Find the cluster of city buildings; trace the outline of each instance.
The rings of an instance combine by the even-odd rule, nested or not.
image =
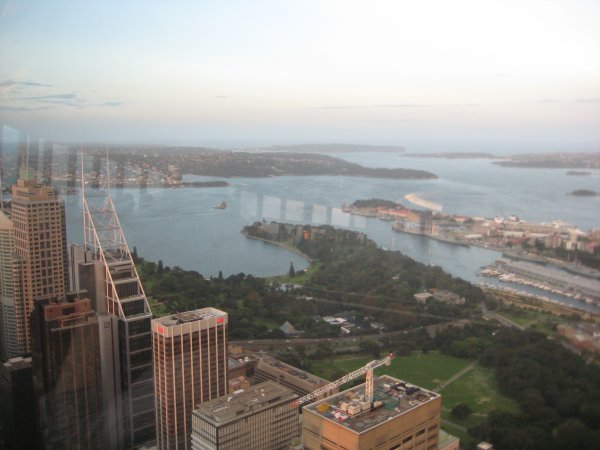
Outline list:
[[[425,235],[437,239],[463,245],[477,245],[502,249],[523,246],[528,246],[532,248],[543,245],[544,248],[574,250],[592,253],[600,246],[600,228],[589,231],[581,231],[575,226],[557,220],[549,224],[543,224],[525,222],[516,216],[487,218],[481,217],[471,217],[459,215],[449,215],[429,210],[413,210],[398,204],[396,208],[382,207],[344,208],[343,211],[356,215],[371,217],[377,217],[382,220],[394,221],[393,229],[397,231]]]
[[[570,347],[580,354],[595,354],[600,353],[600,325],[595,323],[585,323],[570,324],[561,324],[557,326],[557,333],[564,338]]]
[[[230,356],[227,337],[228,313],[210,307],[154,319],[128,247],[110,194],[83,194],[84,243],[67,247],[64,203],[52,188],[39,182],[25,166],[12,188],[10,206],[0,210],[0,392],[2,396],[3,446],[10,449],[129,449],[140,448],[212,450],[249,448],[264,449],[320,449],[407,448],[438,449],[441,400],[440,395],[387,376],[376,378],[369,398],[365,383],[340,393],[320,378],[265,355]],[[299,400],[318,389],[324,389],[317,402],[299,409]]]
[[[0,151],[3,161],[3,176],[7,187],[19,176],[19,170],[25,158],[29,167],[36,172],[43,183],[63,186],[67,193],[79,186],[82,176],[86,185],[92,187],[111,185],[117,187],[139,187],[152,186],[157,187],[182,185],[181,165],[169,163],[156,149],[138,149],[142,153],[136,157],[123,153],[113,153],[109,159],[104,148],[91,149],[87,151],[89,157],[83,174],[78,163],[80,150],[78,147],[62,145],[40,139],[28,139],[26,143],[9,135],[9,127],[0,126]],[[147,158],[149,154],[154,158]]]

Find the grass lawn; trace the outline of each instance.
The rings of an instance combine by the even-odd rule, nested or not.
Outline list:
[[[443,408],[442,417],[467,427],[480,423],[491,410],[500,410],[513,413],[517,413],[519,408],[517,403],[513,400],[504,396],[498,392],[497,384],[491,369],[476,366],[476,367],[446,387],[441,391]],[[450,412],[455,405],[463,402],[468,404],[474,413],[467,419],[462,421],[451,417]]]
[[[409,356],[395,357],[389,367],[384,366],[376,370],[377,375],[387,374],[392,376],[429,389],[433,389],[469,364],[470,360],[444,355],[434,351],[427,354],[416,352]],[[327,379],[331,379],[334,374],[341,371],[345,373],[357,369],[375,358],[371,357],[348,357],[332,360],[312,362],[314,373]]]
[[[518,406],[516,402],[500,394],[492,370],[477,366],[441,390],[442,400],[442,418],[449,420],[463,427],[468,427],[482,422],[490,411],[495,409],[510,412],[518,412]],[[448,379],[468,365],[470,360],[444,355],[437,352],[430,352],[426,355],[416,351],[411,356],[397,357],[392,360],[391,366],[377,369],[376,374],[387,374],[428,389],[436,388],[439,384]],[[368,357],[346,357],[329,360],[312,362],[312,372],[324,378],[331,379],[335,376],[357,369],[374,358]],[[467,403],[474,412],[467,420],[458,420],[450,416],[451,409],[457,404],[463,402]],[[466,437],[466,433],[460,432],[450,426],[443,426],[450,433],[462,437]]]
[[[499,311],[496,313],[526,328],[534,328],[546,334],[556,334],[554,327],[555,325],[567,322],[566,318],[539,311],[535,311],[522,309],[513,308]]]

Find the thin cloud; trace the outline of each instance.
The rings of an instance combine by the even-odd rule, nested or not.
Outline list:
[[[592,98],[579,98],[574,100],[575,102],[580,103],[600,103],[600,99],[599,97],[596,97]]]
[[[4,87],[9,88],[14,86],[31,87],[52,87],[52,85],[37,82],[29,81],[18,81],[10,79],[9,80],[5,80],[1,82],[0,83],[0,87]]]
[[[73,93],[69,93],[67,94],[52,94],[39,96],[27,97],[21,99],[24,100],[33,100],[37,101],[48,100],[75,100],[77,96]]]
[[[30,101],[55,105],[75,107],[79,108],[83,108],[89,102],[85,99],[80,98],[74,93],[61,93],[57,94],[50,94],[38,96],[23,97],[17,100]]]
[[[332,110],[355,109],[378,109],[423,108],[434,108],[439,107],[443,108],[448,107],[474,107],[479,105],[475,103],[457,104],[429,104],[407,103],[401,103],[397,104],[390,104],[368,105],[330,105],[314,107],[308,107],[302,109],[315,110]]]
[[[0,111],[11,112],[26,112],[33,111],[46,110],[55,108],[55,106],[50,106],[28,107],[22,107],[4,106],[0,106]]]
[[[121,106],[126,102],[120,101],[106,101],[100,106],[109,107],[117,107]]]

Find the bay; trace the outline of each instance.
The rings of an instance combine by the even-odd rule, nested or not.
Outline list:
[[[381,198],[398,201],[413,207],[403,197],[411,192],[441,205],[443,212],[487,217],[514,214],[530,222],[549,222],[558,218],[587,230],[599,226],[600,198],[581,198],[566,196],[568,192],[581,188],[600,190],[600,171],[594,170],[591,176],[575,177],[566,175],[566,170],[519,169],[499,167],[488,160],[451,160],[407,157],[391,153],[352,153],[341,155],[344,159],[373,167],[403,167],[428,170],[440,176],[434,180],[396,180],[330,176],[258,178],[237,178],[227,179],[231,186],[225,188],[129,189],[114,189],[112,193],[129,246],[136,247],[140,255],[151,261],[162,260],[164,264],[197,271],[206,276],[216,276],[220,270],[226,275],[242,272],[259,276],[269,276],[288,272],[291,261],[297,271],[308,265],[303,257],[282,248],[246,238],[239,232],[243,226],[259,220],[332,225],[364,232],[381,246],[391,250],[398,250],[423,263],[437,265],[453,275],[475,283],[483,281],[477,275],[481,267],[491,263],[501,255],[497,252],[477,247],[467,248],[392,231],[390,222],[349,215],[341,211],[342,204],[365,198]],[[66,196],[69,242],[82,242],[81,199],[79,195]],[[597,308],[566,298],[558,299],[589,310]],[[224,200],[228,207],[221,211],[213,206]],[[186,176],[186,180],[206,180],[215,178]]]

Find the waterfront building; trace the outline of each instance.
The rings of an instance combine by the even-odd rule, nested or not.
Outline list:
[[[24,354],[26,350],[26,317],[23,310],[24,306],[22,299],[22,259],[14,255],[14,225],[7,210],[0,210],[0,360],[6,360]]]
[[[153,320],[152,327],[154,362],[154,375],[156,406],[156,431],[157,445],[160,450],[171,449],[191,449],[192,413],[199,403],[209,401],[226,394],[228,389],[227,325],[228,321],[227,313],[213,308],[204,308],[193,311],[176,314]]]
[[[125,239],[113,201],[109,193],[102,192],[91,195],[84,193],[83,203],[84,217],[84,246],[72,249],[71,278],[78,288],[89,290],[92,303],[97,309],[101,331],[99,352],[101,353],[105,406],[107,413],[106,428],[108,448],[136,448],[155,438],[154,385],[153,381],[151,324],[152,314],[144,291]]]
[[[54,302],[47,300],[38,301],[31,320],[33,382],[38,404],[38,415],[46,449],[105,449],[103,422],[104,413],[102,398],[101,365],[99,347],[99,332],[98,321],[89,299],[83,298],[81,293],[70,293],[66,299]]]
[[[269,356],[260,356],[254,372],[254,377],[257,382],[271,380],[290,389],[299,396],[304,396],[329,383],[328,381],[290,365]],[[330,395],[338,391],[335,389],[328,394]]]
[[[331,449],[359,450],[376,448],[397,449],[406,448],[428,450],[438,449],[441,405],[441,395],[388,376],[374,378],[374,404],[365,401],[365,383],[303,407],[302,428],[303,445],[306,450]]]
[[[32,367],[32,358],[19,356],[0,364],[0,422],[2,426],[0,430],[0,447],[9,450],[28,450],[41,447],[41,443],[37,431],[35,398],[33,386]]]
[[[16,330],[19,334],[18,341],[25,343],[25,352],[30,353],[29,318],[34,308],[35,302],[63,298],[68,289],[65,210],[64,201],[60,200],[54,189],[37,183],[31,170],[24,166],[16,185],[12,185],[12,195],[11,210],[14,229],[14,255],[22,261],[22,292],[17,300],[21,303],[15,306]]]
[[[200,404],[192,415],[192,450],[229,450],[248,449],[277,450],[290,448],[290,444],[299,437],[299,412],[296,401],[298,397],[289,389],[271,381],[267,381],[250,387],[247,391],[238,391],[233,394]]]

